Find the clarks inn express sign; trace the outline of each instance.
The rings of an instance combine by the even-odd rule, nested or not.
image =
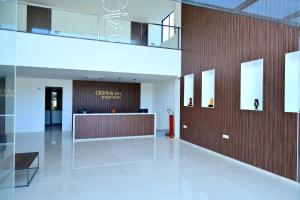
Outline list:
[[[102,100],[121,100],[122,98],[122,92],[118,91],[101,90],[97,90],[96,92],[95,90],[95,95],[101,97]]]

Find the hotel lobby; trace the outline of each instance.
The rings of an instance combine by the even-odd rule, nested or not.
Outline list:
[[[90,199],[135,200],[145,199],[206,200],[300,200],[300,3],[296,0],[193,0],[39,0],[2,0],[0,7],[0,200],[41,200],[64,199],[81,200]]]

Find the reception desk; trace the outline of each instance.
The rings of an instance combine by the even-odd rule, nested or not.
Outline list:
[[[100,114],[73,114],[73,140],[90,140],[110,138],[126,137],[149,136],[154,136],[156,133],[156,115],[152,113],[118,113],[114,114],[110,113]]]

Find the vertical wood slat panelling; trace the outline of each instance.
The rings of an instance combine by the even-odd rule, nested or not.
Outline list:
[[[118,113],[126,113],[130,112],[135,113],[139,111],[140,107],[140,93],[141,87],[139,83],[118,83],[110,82],[88,81],[73,81],[73,113],[79,113],[81,110],[86,109],[90,112],[97,113],[108,113],[112,112],[112,108],[115,108]],[[111,91],[120,91],[122,94],[122,100],[102,100],[100,96],[96,96],[94,92],[98,90]]]
[[[181,103],[181,138],[185,140],[223,154],[277,174],[296,181],[297,153],[297,114],[284,113],[284,63],[285,53],[298,50],[299,38],[299,30],[293,27],[243,16],[183,4],[182,9],[182,71],[183,75],[195,73],[195,108],[186,108]],[[240,83],[241,63],[262,58],[264,59],[264,89],[263,112],[247,111],[240,110]],[[201,108],[201,71],[216,68],[215,109]],[[227,132],[230,136],[230,140],[223,140],[222,135]],[[182,79],[181,90],[181,102],[183,102],[183,81]],[[189,129],[183,129],[182,125],[187,125]]]
[[[94,115],[82,115],[80,116],[76,116],[75,121],[75,133],[76,139],[88,139],[118,137],[141,136],[154,135],[155,130],[154,129],[154,122],[155,118],[154,115]]]

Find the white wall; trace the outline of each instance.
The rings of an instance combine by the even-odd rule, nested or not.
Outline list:
[[[141,83],[141,108],[148,108],[150,112],[157,113],[156,125],[157,130],[161,130],[165,131],[169,130],[169,116],[166,109],[170,109],[174,112],[175,122],[175,138],[180,138],[180,79],[174,79],[170,80],[156,83]]]
[[[16,62],[16,32],[12,31],[1,31],[0,29],[0,65],[8,65],[15,66]]]
[[[141,109],[148,109],[149,113],[152,113],[153,111],[153,84],[147,83],[142,83],[141,86]]]
[[[160,130],[168,130],[169,128],[169,120],[168,116],[167,109],[172,109],[174,112],[175,106],[174,104],[175,102],[174,98],[175,94],[175,87],[173,79],[172,81],[166,81],[155,84],[154,85],[154,89],[153,98],[154,112],[157,113],[157,129]]]
[[[173,80],[165,81],[153,84],[153,110],[157,115],[157,129],[160,130],[169,130],[169,116],[167,110],[167,109],[171,109],[174,112],[175,116],[175,137],[178,138],[180,137],[180,80],[178,79],[171,79]]]
[[[101,71],[108,72],[117,72],[141,74],[162,75],[167,75],[177,77],[181,76],[181,51],[168,49],[147,47],[96,41],[43,35],[25,33],[17,32],[17,66],[41,67],[48,68],[83,70]],[[11,33],[8,31],[0,31],[0,44],[7,43],[7,39],[11,38]],[[2,48],[0,50],[0,58],[4,55],[7,54],[6,49]],[[3,59],[12,62],[13,60],[8,60],[3,56]]]
[[[40,79],[21,78],[17,77],[16,82],[16,132],[40,132],[44,131],[45,123],[45,87],[63,87],[63,109],[62,120],[63,124],[62,131],[70,131],[72,128],[72,81],[68,80],[62,80]]]
[[[16,81],[16,132],[38,132],[44,130],[44,119],[43,115],[45,108],[45,100],[44,102],[45,94],[45,81],[38,79],[29,79],[17,78]]]

